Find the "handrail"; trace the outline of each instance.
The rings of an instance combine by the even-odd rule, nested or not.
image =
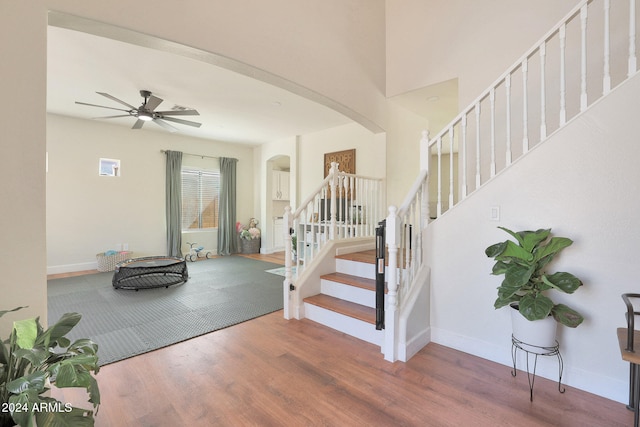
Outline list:
[[[398,210],[398,215],[401,216],[405,214],[411,206],[412,202],[417,196],[417,194],[421,189],[425,180],[426,180],[428,174],[428,170],[421,170],[417,178],[408,193],[403,202]]]
[[[299,208],[293,213],[294,218],[299,216],[304,208],[313,201],[317,194],[321,193],[323,189],[327,188],[331,179],[333,178],[333,174],[331,171],[327,176],[317,188],[301,203]]]
[[[385,347],[384,352],[386,360],[393,361],[397,360],[398,344],[397,326],[399,318],[406,306],[407,299],[416,283],[417,276],[424,263],[423,234],[429,217],[428,210],[428,172],[425,168],[419,175],[399,211],[395,206],[389,206],[389,213],[386,219],[386,238],[388,250],[387,306],[385,312]]]
[[[537,143],[545,140],[591,106],[599,98],[609,93],[612,89],[637,73],[636,42],[636,0],[621,1],[599,0],[582,0],[498,78],[428,142],[429,151],[437,161],[437,169],[430,174],[436,182],[437,191],[433,194],[437,217],[468,196],[529,151]],[[611,41],[627,38],[627,45]],[[593,46],[597,46],[601,54],[594,54]],[[595,7],[602,7],[602,11],[593,12]],[[602,87],[601,92],[595,92],[594,87]]]
[[[367,177],[339,171],[338,164],[334,162],[324,180],[300,205],[294,212],[287,206],[283,219],[285,226],[285,277],[284,281],[285,299],[285,318],[290,318],[292,310],[301,305],[299,287],[296,283],[303,270],[309,268],[325,245],[331,241],[375,236],[375,226],[383,217],[384,195],[383,179]]]
[[[475,105],[490,96],[491,89],[498,86],[514,71],[519,68],[524,60],[532,56],[539,48],[539,46],[547,41],[557,32],[559,32],[560,27],[580,13],[581,7],[595,0],[583,0],[576,6],[555,26],[542,37],[524,54],[516,61],[479,96],[469,103],[469,105],[450,122],[455,123],[460,121],[462,117],[470,112],[474,109]],[[430,141],[430,146],[434,145],[438,137],[442,137],[449,130],[447,125]]]

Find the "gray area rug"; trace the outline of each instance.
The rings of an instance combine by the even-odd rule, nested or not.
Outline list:
[[[282,277],[265,272],[279,265],[235,256],[230,256],[188,263],[189,279],[185,284],[164,288],[133,290],[114,289],[111,283],[113,272],[109,272],[52,280],[48,280],[48,322],[53,325],[65,312],[77,312],[82,314],[82,320],[68,335],[69,339],[90,338],[99,345],[99,364],[104,365],[166,346],[273,312],[283,308]]]

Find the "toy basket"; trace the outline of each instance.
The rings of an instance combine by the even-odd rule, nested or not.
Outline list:
[[[259,238],[249,240],[240,238],[240,245],[241,253],[246,254],[250,254],[259,253],[260,249],[261,239]]]
[[[103,272],[111,271],[115,270],[116,264],[126,260],[132,258],[133,252],[128,251],[124,251],[109,255],[105,253],[99,253],[96,255],[98,268],[97,266],[98,271]]]

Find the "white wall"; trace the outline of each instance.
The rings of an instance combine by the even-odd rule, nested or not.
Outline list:
[[[582,116],[532,151],[527,156],[430,225],[432,281],[432,338],[436,342],[505,364],[510,364],[510,322],[507,309],[495,311],[493,305],[501,278],[489,275],[493,262],[484,255],[485,248],[510,236],[495,227],[500,225],[514,230],[550,228],[555,235],[572,238],[575,242],[550,266],[552,271],[569,271],[581,278],[585,285],[573,295],[554,294],[552,299],[572,306],[585,316],[585,322],[576,329],[559,327],[559,339],[565,363],[564,381],[570,385],[623,402],[627,398],[628,364],[621,362],[615,329],[624,325],[624,307],[620,294],[637,290],[637,248],[640,242],[640,229],[637,225],[637,213],[640,209],[640,199],[634,196],[633,188],[640,179],[640,171],[636,164],[640,154],[637,137],[640,132],[639,114],[640,76],[636,76]],[[543,358],[539,360],[539,373],[557,380],[557,361]],[[500,206],[501,221],[489,221],[490,209],[494,206]]]
[[[120,250],[123,243],[127,243],[135,256],[166,255],[165,196],[165,155],[160,151],[168,149],[207,156],[238,158],[237,173],[237,208],[238,220],[255,216],[253,151],[252,147],[196,139],[166,132],[140,131],[98,121],[83,120],[54,115],[47,115],[47,145],[49,164],[47,178],[47,264],[49,272],[75,271],[95,268],[95,254],[109,250]],[[98,158],[121,159],[121,177],[98,176]],[[200,234],[196,236],[185,236],[184,241],[195,241],[209,249],[217,249],[217,236]],[[202,159],[185,154],[183,164],[189,164]],[[183,251],[189,247],[184,242]]]

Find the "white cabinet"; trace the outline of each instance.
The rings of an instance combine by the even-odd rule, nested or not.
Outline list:
[[[274,224],[273,231],[274,229],[273,239],[274,245],[273,243],[274,248],[280,248],[284,247],[284,224],[282,218],[274,218]]]
[[[272,177],[272,200],[290,200],[290,172],[275,170],[274,169]]]

